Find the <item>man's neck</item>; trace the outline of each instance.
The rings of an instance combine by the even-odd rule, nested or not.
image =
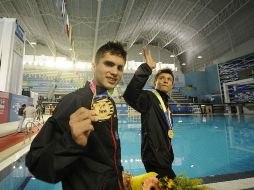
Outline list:
[[[103,86],[97,83],[96,82],[94,79],[91,81],[96,88],[96,93],[97,95],[107,92],[109,96],[110,95],[113,93],[114,89],[107,89]]]
[[[168,96],[168,93],[162,91],[158,89],[155,90],[157,91],[161,94],[159,95]]]
[[[169,97],[167,93],[164,92],[157,89],[155,90],[159,93],[163,100],[165,104],[166,108],[168,108]]]

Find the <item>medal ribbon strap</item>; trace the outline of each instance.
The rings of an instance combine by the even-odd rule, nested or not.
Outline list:
[[[95,101],[102,98],[107,97],[108,97],[107,92],[106,90],[104,93],[103,93],[99,95],[97,95],[96,90],[96,83],[95,85],[94,81],[90,81],[89,83],[89,87],[93,94],[92,102],[91,103],[91,108],[94,102]]]
[[[89,84],[89,86],[94,95],[96,95],[96,86],[94,82],[92,81],[90,81]]]
[[[168,124],[169,130],[172,130],[172,124],[170,116],[170,112],[169,108],[167,111],[164,101],[163,102],[162,98],[159,93],[155,90],[151,91],[155,94],[159,101],[161,105],[165,116]]]
[[[93,93],[93,100],[95,100],[100,99],[105,97],[109,97],[107,90],[106,90],[102,93],[98,95],[97,96],[96,89],[96,83],[95,85],[94,81],[90,81],[89,84],[89,86],[91,90]]]
[[[99,95],[97,95],[96,90],[96,83],[95,85],[94,81],[90,81],[89,84],[89,86],[94,95],[95,100],[96,99],[99,99],[103,97],[108,97],[114,92],[111,90],[106,90],[102,93]]]

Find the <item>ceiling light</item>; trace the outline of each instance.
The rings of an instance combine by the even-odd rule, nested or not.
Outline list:
[[[140,52],[138,53],[141,55],[144,53]]]
[[[183,66],[187,65],[185,64],[187,63],[182,63]]]
[[[34,42],[29,43],[32,45],[36,45],[38,43]]]
[[[203,57],[199,55],[197,58],[200,59]]]
[[[175,55],[171,54],[173,55],[170,55],[171,58],[175,57]]]
[[[72,48],[69,48],[69,51],[72,51]]]

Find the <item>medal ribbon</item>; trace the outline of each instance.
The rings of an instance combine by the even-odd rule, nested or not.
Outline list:
[[[93,93],[93,100],[96,100],[101,98],[108,97],[109,96],[107,90],[106,90],[102,93],[98,95],[96,93],[96,83],[95,85],[94,81],[90,81],[89,84],[89,86],[91,90]]]
[[[99,95],[97,95],[96,90],[96,83],[95,85],[94,81],[90,81],[89,84],[89,86],[94,95],[94,99],[99,99],[103,97],[109,97],[111,93],[112,95],[113,91],[114,90],[106,90],[102,93]]]
[[[92,81],[90,81],[89,84],[89,86],[94,95],[96,95],[96,86],[94,82]]]
[[[168,108],[167,110],[164,102],[162,99],[162,98],[159,93],[155,90],[151,91],[155,94],[159,101],[161,105],[165,116],[167,121],[169,130],[172,130],[172,122],[170,116],[170,111]],[[167,127],[166,128],[167,130]]]

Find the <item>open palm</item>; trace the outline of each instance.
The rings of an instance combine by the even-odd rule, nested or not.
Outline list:
[[[150,49],[146,46],[144,48],[143,46],[143,51],[146,62],[152,70],[153,69],[156,67],[156,63],[155,63],[151,54],[151,53]]]

